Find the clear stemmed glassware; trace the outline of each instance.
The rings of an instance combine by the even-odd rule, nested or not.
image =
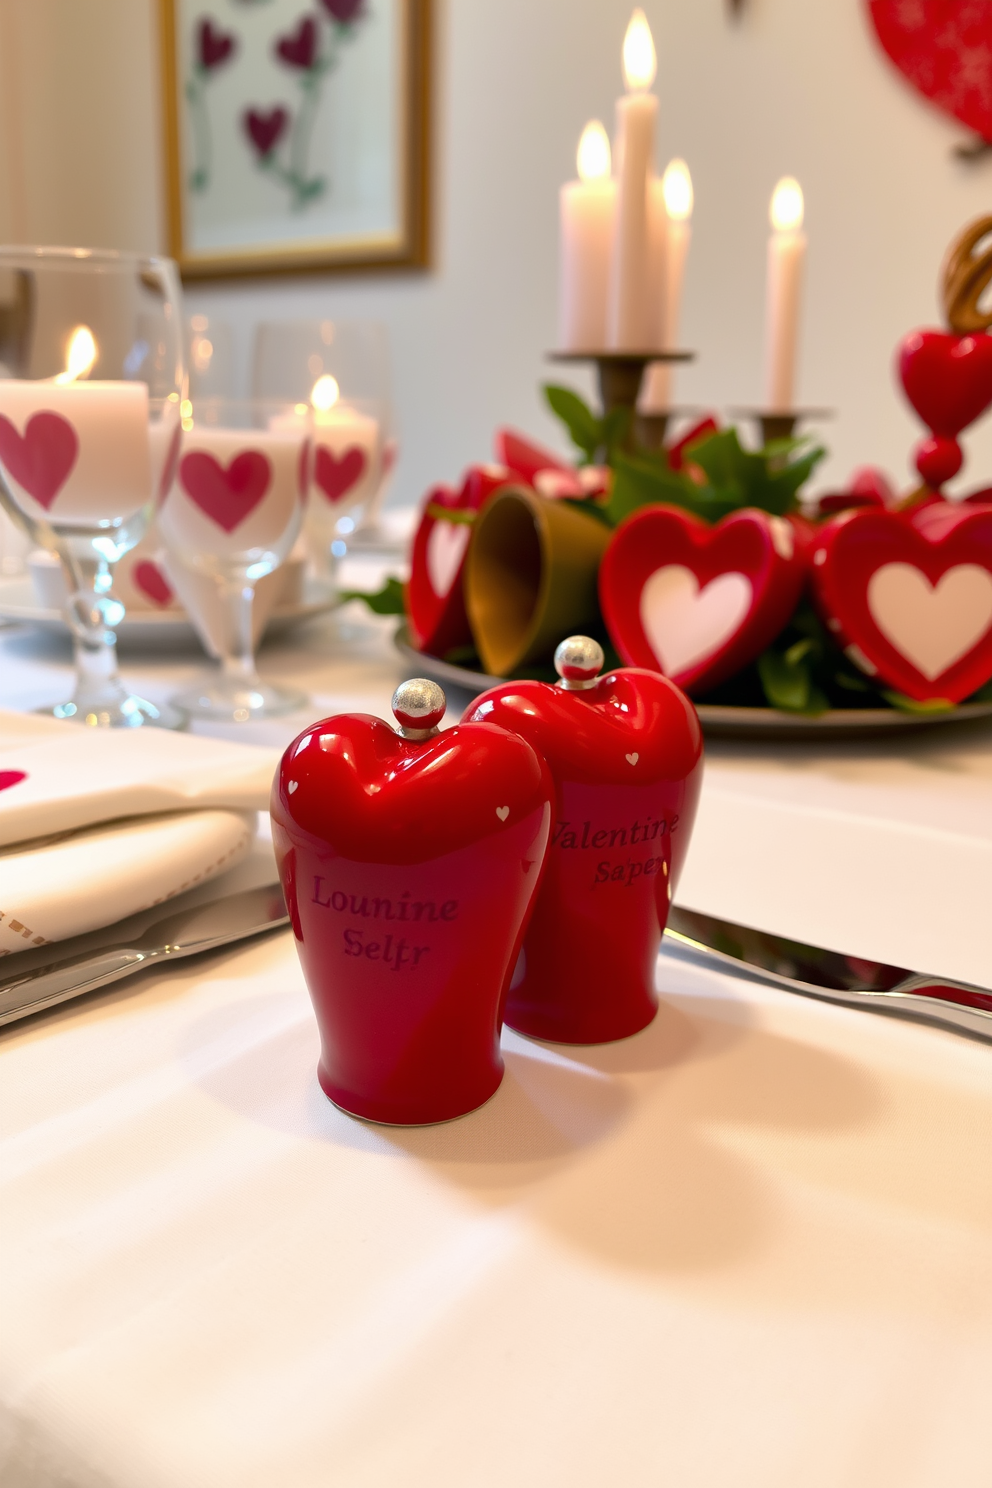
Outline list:
[[[180,288],[174,263],[154,256],[72,248],[0,248],[0,502],[36,545],[57,554],[64,568],[69,596],[65,614],[75,642],[76,684],[73,699],[54,708],[54,715],[100,726],[180,725],[181,716],[128,694],[118,674],[115,630],[125,609],[110,593],[115,562],[141,540],[178,455],[185,372]]]
[[[282,564],[301,530],[309,482],[311,420],[307,409],[273,401],[206,398],[185,405],[183,450],[173,482],[158,511],[158,529],[168,550],[180,595],[209,650],[219,655],[221,671],[171,701],[188,716],[239,722],[281,715],[304,704],[304,693],[262,682],[256,670],[253,613],[255,584]]]
[[[346,545],[372,543],[379,537],[379,513],[397,451],[392,425],[388,334],[384,325],[369,321],[291,320],[260,323],[255,332],[252,377],[255,396],[284,398],[313,408],[314,456],[306,536],[318,569],[327,573],[334,567],[328,550],[334,541],[336,554],[343,554]]]

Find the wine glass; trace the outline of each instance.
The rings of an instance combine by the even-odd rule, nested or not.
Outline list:
[[[186,325],[186,335],[189,397],[193,400],[206,397],[232,397],[235,393],[235,360],[233,332],[230,323],[199,313],[190,316]]]
[[[183,450],[174,479],[158,513],[158,529],[168,550],[182,598],[209,651],[219,654],[221,672],[171,700],[187,716],[238,722],[277,716],[294,710],[306,701],[304,693],[262,682],[256,670],[253,613],[255,584],[282,564],[301,530],[310,476],[310,416],[308,410],[273,401],[203,398],[184,405]],[[220,608],[219,625],[203,612],[210,605]]]
[[[263,322],[256,327],[253,360],[253,390],[257,396],[279,397],[312,407],[314,454],[311,477],[311,496],[305,532],[318,571],[331,578],[336,557],[343,556],[348,545],[374,545],[381,539],[380,512],[397,451],[392,429],[388,335],[384,325],[368,321],[299,320]]]
[[[59,556],[69,592],[65,615],[75,643],[76,683],[73,699],[50,710],[58,717],[109,727],[180,726],[182,716],[129,694],[118,676],[115,628],[124,616],[124,606],[110,592],[115,562],[140,541],[152,516],[155,499],[170,481],[180,442],[180,409],[185,383],[181,295],[174,263],[156,256],[74,248],[3,247],[0,258],[0,502],[36,545]]]

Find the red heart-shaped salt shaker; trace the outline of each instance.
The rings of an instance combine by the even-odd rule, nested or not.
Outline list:
[[[554,790],[546,765],[525,740],[489,724],[464,724],[439,732],[446,699],[437,684],[418,679],[400,686],[392,702],[401,731],[367,715],[341,715],[313,724],[286,750],[273,786],[271,805],[274,844],[299,954],[321,1034],[320,1085],[333,1102],[366,1119],[401,1125],[445,1121],[477,1107],[495,1092],[504,1071],[499,1046],[502,1005],[540,879],[548,842]]]
[[[973,506],[956,508],[944,501],[926,505],[912,516],[875,510],[850,511],[833,519],[816,532],[812,560],[815,599],[829,629],[850,657],[862,670],[917,701],[943,699],[958,704],[992,678],[992,507]]]
[[[546,869],[521,957],[507,996],[505,1019],[516,1030],[534,1037],[568,1043],[595,1043],[627,1037],[647,1025],[656,1013],[655,963],[670,904],[689,843],[701,782],[703,737],[693,705],[672,683],[655,672],[624,668],[599,678],[603,650],[587,637],[572,637],[557,648],[555,662],[563,681],[556,686],[538,681],[507,682],[482,695],[466,712],[466,720],[495,723],[525,738],[548,763],[555,781],[556,813]]]
[[[961,0],[868,0],[868,9],[883,49],[912,86],[932,103],[986,140],[992,140],[992,49],[990,43],[988,6],[983,3],[962,5]]]
[[[600,603],[611,638],[623,660],[632,665],[658,669],[686,690],[699,694],[735,673],[759,655],[787,623],[800,596],[807,569],[806,524],[751,508],[736,512],[711,527],[678,506],[658,505],[642,508],[620,524],[604,556],[599,575]]]
[[[491,494],[507,483],[511,474],[501,466],[473,466],[467,471],[458,493],[445,486],[436,486],[427,495],[411,551],[411,574],[405,593],[407,618],[413,644],[420,650],[442,657],[455,648],[473,644],[463,597],[462,577],[471,531],[471,523],[449,521],[431,511],[440,509],[469,514],[478,511]]]

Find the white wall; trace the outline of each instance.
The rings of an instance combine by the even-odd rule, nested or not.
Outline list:
[[[684,155],[697,189],[683,323],[684,343],[699,350],[699,363],[679,376],[680,398],[717,407],[757,401],[761,395],[764,259],[769,191],[782,173],[797,174],[806,192],[809,254],[800,401],[837,410],[824,433],[834,453],[827,474],[838,481],[857,463],[879,462],[904,482],[918,427],[890,378],[892,351],[905,330],[936,320],[935,285],[944,247],[963,222],[992,207],[992,162],[962,165],[950,153],[963,132],[918,100],[892,71],[870,36],[864,0],[746,0],[743,20],[731,23],[724,0],[643,0],[659,51],[659,160]],[[620,46],[631,0],[437,0],[435,263],[429,274],[323,277],[190,287],[189,306],[234,320],[246,352],[253,321],[277,315],[380,316],[392,329],[402,457],[395,497],[413,500],[434,479],[453,478],[466,462],[488,455],[492,428],[503,420],[552,441],[556,427],[542,411],[537,384],[555,373],[543,358],[556,339],[557,185],[573,173],[576,140],[588,116],[609,120],[620,85]],[[161,240],[156,28],[153,0],[0,0],[0,77],[7,97],[0,107],[0,227],[7,236],[151,247]],[[991,419],[968,440],[967,485],[992,479]]]

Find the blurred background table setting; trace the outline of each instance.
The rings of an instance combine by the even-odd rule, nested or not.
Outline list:
[[[424,0],[221,3],[209,17],[188,0],[91,0],[53,32],[54,0],[16,0],[0,17],[0,241],[0,302],[0,1479],[16,1488],[517,1483],[985,1485],[992,1359],[992,932],[992,221],[986,198],[991,119],[966,64],[985,30],[873,0],[826,17],[810,5],[590,6],[537,18],[518,3],[466,13]],[[578,718],[616,679],[615,728],[641,727],[647,697],[666,696],[703,758],[654,926],[652,1019],[614,1042],[553,1042],[503,1024],[499,1089],[478,1109],[437,1125],[378,1124],[327,1098],[325,1031],[300,904],[337,908],[331,888],[297,879],[319,827],[295,817],[307,768],[356,759],[363,790],[320,802],[328,835],[356,812],[358,875],[379,915],[379,817],[421,748],[441,773],[506,696],[539,719],[542,686]],[[433,869],[402,836],[463,829],[487,767],[463,770],[466,802],[397,813],[387,834],[430,918]],[[587,847],[561,813],[546,850]],[[614,875],[632,887],[639,814]],[[618,769],[645,769],[648,744],[629,736]],[[606,780],[605,752],[582,763],[581,791]],[[499,1005],[528,977],[524,939]],[[346,952],[378,975],[379,941]],[[603,671],[568,672],[568,644]],[[393,1046],[385,1019],[368,1064]]]

